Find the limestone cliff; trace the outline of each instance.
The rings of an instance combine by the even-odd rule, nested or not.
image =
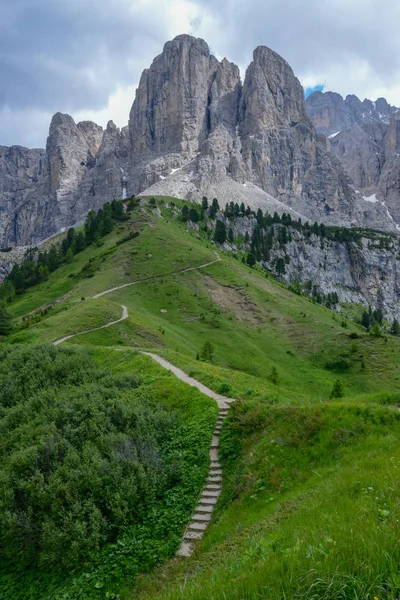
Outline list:
[[[309,231],[305,232],[295,227],[287,226],[284,244],[279,238],[280,225],[273,225],[274,233],[272,246],[265,255],[260,257],[260,263],[268,270],[276,274],[276,264],[278,259],[283,259],[284,271],[278,277],[287,284],[296,283],[305,288],[316,289],[323,297],[336,292],[340,303],[357,303],[367,307],[380,308],[388,321],[400,320],[400,238],[396,235],[383,233],[371,230],[354,230],[354,240],[342,241],[330,239],[326,236],[320,237]],[[218,217],[225,221],[227,229],[231,228],[235,237],[240,236],[244,239],[246,232],[252,240],[253,233],[258,226],[255,217],[241,217],[228,221],[222,214]],[[241,250],[251,251],[251,241]],[[265,238],[271,230],[271,226],[268,231],[264,231]],[[232,249],[228,243],[227,248]]]

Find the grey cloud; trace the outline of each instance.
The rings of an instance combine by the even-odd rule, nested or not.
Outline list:
[[[141,72],[161,50],[168,38],[167,25],[151,4],[132,0],[0,0],[0,144],[44,142],[47,131],[43,126],[45,116],[59,111],[73,113],[88,110],[96,111],[105,107],[110,96],[118,85],[131,85],[138,82]],[[243,67],[250,63],[253,49],[258,45],[268,45],[282,55],[292,66],[299,77],[311,72],[325,73],[340,66],[345,80],[348,61],[358,57],[366,61],[387,85],[400,78],[400,40],[397,30],[400,14],[400,4],[395,0],[282,0],[190,0],[199,7],[199,15],[193,18],[191,34],[203,36],[218,56],[224,56]],[[348,83],[350,94],[352,83],[351,79]]]
[[[54,111],[58,110],[71,111],[89,108],[95,110],[104,106],[110,94],[117,84],[131,83],[139,74],[127,66],[129,61],[135,55],[139,66],[159,44],[158,40],[163,37],[162,27],[155,27],[152,15],[137,15],[131,8],[129,0],[105,0],[95,2],[91,0],[17,0],[11,4],[9,0],[0,0],[0,70],[1,76],[0,109],[8,106],[17,111],[24,108]]]
[[[395,0],[285,0],[249,0],[245,2],[221,0],[217,3],[210,0],[193,0],[200,6],[207,6],[221,23],[220,34],[213,42],[214,49],[220,54],[227,54],[230,59],[241,64],[247,64],[251,60],[252,50],[258,45],[266,45],[278,52],[289,62],[298,76],[312,70],[327,70],[336,65],[343,65],[344,75],[348,59],[360,58],[367,61],[370,66],[384,81],[390,82],[393,77],[399,78],[400,56],[400,39],[398,35],[398,26],[400,15],[400,4]]]

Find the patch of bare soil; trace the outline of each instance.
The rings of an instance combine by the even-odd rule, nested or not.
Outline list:
[[[263,322],[263,316],[262,312],[258,306],[246,293],[244,289],[232,286],[224,286],[207,275],[203,279],[206,289],[215,304],[233,314],[238,321],[259,325]]]

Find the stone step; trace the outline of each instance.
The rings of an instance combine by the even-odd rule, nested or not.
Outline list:
[[[188,541],[192,540],[196,540],[201,539],[203,535],[203,531],[186,531],[183,538],[186,542],[187,539]]]
[[[216,498],[220,495],[221,491],[222,490],[209,490],[205,489],[202,493],[202,497],[207,498]]]
[[[215,475],[217,476],[209,476],[208,479],[208,483],[220,483],[222,481],[222,477],[219,475]]]
[[[217,468],[212,470],[209,473],[209,477],[218,476],[222,476],[222,470]]]
[[[210,448],[210,454],[209,452],[210,460],[213,461],[218,461],[218,450],[215,448]]]
[[[221,465],[219,461],[217,460],[215,460],[210,462],[210,469],[220,469],[221,467]]]
[[[207,497],[201,496],[199,500],[199,504],[202,505],[215,505],[217,502],[217,498],[213,497]]]
[[[195,521],[202,522],[206,522],[208,523],[211,519],[211,513],[195,513],[192,518],[194,522]]]
[[[213,511],[213,505],[206,505],[198,504],[195,510],[196,514],[197,513],[211,514]]]
[[[207,527],[208,523],[202,522],[198,522],[192,521],[194,522],[191,522],[187,530],[188,532],[193,531],[205,531],[205,530]]]
[[[210,490],[208,491],[215,490],[221,490],[221,486],[218,484],[207,484],[204,490]]]

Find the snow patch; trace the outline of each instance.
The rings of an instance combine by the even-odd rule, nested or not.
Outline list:
[[[332,139],[336,137],[340,132],[340,131],[337,132],[332,134],[328,136],[328,139]]]
[[[378,202],[378,198],[377,200],[376,195],[375,193],[370,196],[362,196],[365,201],[369,202],[374,203]]]

